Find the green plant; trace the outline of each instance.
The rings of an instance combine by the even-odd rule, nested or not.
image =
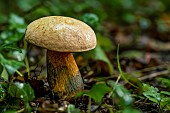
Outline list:
[[[15,110],[16,111],[21,110],[27,112],[31,112],[31,107],[29,106],[29,102],[33,100],[34,98],[34,92],[29,84],[16,82],[14,83],[6,83],[0,84],[0,95],[1,99],[0,103],[1,102],[3,103],[0,108],[0,111],[6,112],[11,110]],[[22,104],[24,105],[21,105]]]
[[[78,97],[79,96],[83,94],[89,96],[89,106],[91,106],[91,97],[97,104],[102,103],[102,99],[103,99],[105,95],[109,93],[109,94],[113,100],[114,102],[114,99],[117,105],[121,105],[121,107],[120,111],[124,113],[140,113],[140,111],[136,109],[134,109],[132,105],[134,100],[130,95],[132,94],[122,85],[121,85],[118,83],[111,80],[110,79],[107,83],[107,86],[105,82],[100,82],[94,85],[90,90],[79,93]],[[118,68],[120,73],[120,77],[128,83],[136,88],[138,88],[138,87],[134,85],[127,79],[125,74],[123,72],[121,68],[121,66],[119,60],[119,46],[118,44],[117,53],[117,60]],[[110,113],[111,113],[114,111],[110,109]],[[102,53],[101,51],[98,53]],[[102,58],[104,58],[103,56]],[[90,107],[89,108],[90,110]]]
[[[24,20],[24,19],[14,14],[11,14],[10,16],[9,23],[9,27],[4,30],[4,31],[0,33],[0,68],[3,70],[0,70],[0,76],[4,78],[6,80],[8,80],[9,75],[8,74],[12,75],[15,71],[16,72],[19,68],[24,66],[24,62],[23,62],[25,55],[26,51],[18,46],[18,42],[21,41],[22,38],[25,31],[25,27],[26,27]]]
[[[170,82],[169,78],[158,78],[159,82],[160,80],[161,85],[163,85],[165,87],[169,88],[170,86]]]
[[[71,104],[70,104],[67,109],[68,113],[81,113],[79,109],[77,108],[75,108],[75,106]]]
[[[163,109],[166,108],[169,110],[170,110],[170,106],[169,101],[170,103],[169,95],[170,97],[170,92],[164,91],[159,91],[159,89],[155,87],[151,86],[147,84],[144,84],[143,82],[143,95],[148,99],[154,103],[158,104],[159,108],[159,111],[160,113],[163,112]]]
[[[34,93],[30,85],[25,83],[23,83],[15,82],[10,79],[9,78],[14,75],[15,72],[21,76],[24,76],[17,70],[25,66],[24,61],[26,51],[23,46],[24,42],[22,40],[25,30],[26,26],[25,22],[23,18],[18,16],[18,15],[11,13],[13,14],[10,14],[9,22],[9,26],[0,33],[0,80],[1,78],[0,87],[0,104],[1,102],[0,112],[15,112],[19,110],[27,112],[31,112],[31,106],[30,108],[29,103],[34,97]],[[23,103],[23,105],[20,104]]]
[[[90,51],[85,54],[82,54],[85,58],[90,59],[90,58],[96,60],[97,62],[97,60],[105,62],[107,65],[108,66],[110,75],[112,75],[114,72],[114,66],[113,68],[112,64],[106,54],[106,52],[108,52],[112,50],[113,50],[113,45],[110,39],[105,36],[99,34],[101,33],[98,33],[97,28],[98,30],[100,25],[101,26],[99,22],[99,20],[98,16],[92,13],[86,13],[88,14],[84,14],[81,18],[84,22],[91,26],[92,28],[96,30],[97,44],[96,48]],[[106,43],[103,43],[104,42]]]
[[[139,111],[133,107],[133,103],[134,99],[131,97],[131,93],[123,86],[114,82],[114,81],[111,80],[106,83],[109,85],[105,85],[107,84],[103,82],[100,82],[94,85],[90,90],[82,92],[77,95],[78,96],[83,95],[81,94],[89,96],[89,106],[91,106],[91,97],[98,105],[103,106],[105,106],[107,108],[108,105],[107,104],[103,102],[103,98],[106,98],[105,95],[108,94],[112,97],[111,98],[115,103],[115,105],[121,105],[120,110],[117,110],[124,113],[140,113],[140,111]],[[110,113],[114,112],[112,111],[114,110],[110,109]],[[90,107],[89,108],[90,110]]]

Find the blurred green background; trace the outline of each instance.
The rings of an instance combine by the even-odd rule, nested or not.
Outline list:
[[[170,4],[170,0],[1,0],[0,3],[0,23],[7,23],[9,19],[11,13],[14,13],[22,17],[28,22],[32,21],[36,19],[44,16],[55,15],[59,15],[68,16],[76,18],[81,18],[83,14],[88,13],[92,13],[98,16],[99,19],[101,23],[108,22],[110,22],[120,26],[121,25],[137,25],[140,29],[144,30],[148,29],[153,26],[152,25],[156,24],[159,30],[165,30],[165,26],[159,25],[162,21],[162,16],[164,16],[169,13],[170,9],[167,4]]]
[[[131,33],[144,31],[145,32],[150,32],[154,33],[156,32],[161,33],[165,33],[169,32],[169,15],[170,9],[168,6],[170,2],[169,0],[1,0],[0,3],[0,30],[3,30],[3,25],[5,25],[9,20],[11,14],[15,14],[25,19],[26,23],[28,23],[36,19],[44,16],[55,15],[69,16],[75,18],[80,19],[82,20],[84,14],[91,13],[96,15],[99,21],[98,23],[100,23],[104,28],[99,27],[101,28],[96,29],[94,24],[96,24],[93,16],[87,21],[83,20],[86,22],[92,26],[95,30],[99,30],[101,32],[105,32],[114,33],[109,35],[113,36],[116,31],[117,30],[122,26],[128,29],[129,30],[126,31]],[[157,35],[153,35],[163,40],[170,40],[166,38],[158,37]]]

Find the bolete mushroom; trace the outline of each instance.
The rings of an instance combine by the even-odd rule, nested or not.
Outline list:
[[[48,49],[47,50],[47,79],[52,90],[53,94],[59,98],[69,98],[73,97],[76,93],[82,91],[84,88],[83,81],[77,65],[74,59],[72,52],[81,52],[90,50],[95,48],[96,44],[96,37],[94,31],[86,24],[81,21],[69,17],[57,16],[47,16],[49,17],[44,17],[36,20],[31,23],[27,26],[27,28],[25,36],[26,41],[40,47]]]

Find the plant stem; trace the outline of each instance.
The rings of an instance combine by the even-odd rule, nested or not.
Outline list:
[[[122,71],[119,59],[119,45],[118,43],[117,52],[117,59],[118,69],[122,78],[128,83],[133,86],[133,87],[138,88],[137,86],[128,81],[128,80],[124,75],[123,71]]]
[[[90,113],[91,109],[91,97],[89,96],[88,109],[87,113]]]

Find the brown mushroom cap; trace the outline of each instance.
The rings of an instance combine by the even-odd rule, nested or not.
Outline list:
[[[36,20],[29,24],[26,31],[25,38],[27,41],[33,44],[50,50],[62,52],[76,52],[87,51],[95,48],[96,44],[96,37],[94,31],[86,24],[80,21],[69,17],[57,16],[47,16],[49,17],[44,17]]]

